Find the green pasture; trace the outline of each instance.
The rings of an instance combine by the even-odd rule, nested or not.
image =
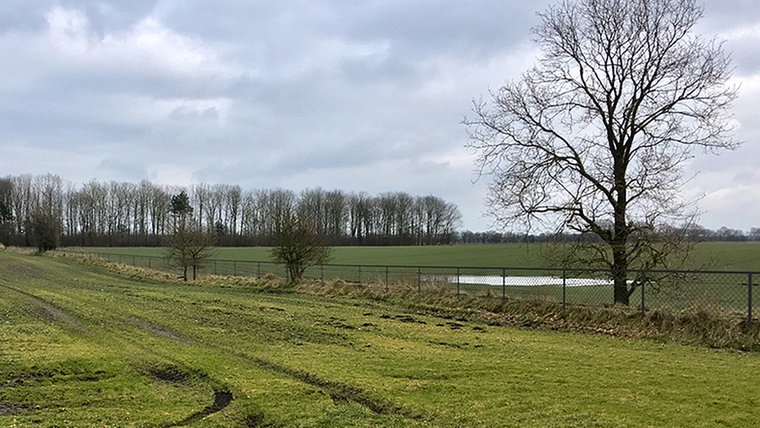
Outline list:
[[[427,246],[375,247],[334,247],[332,264],[366,265],[481,267],[529,268],[537,268],[548,267],[542,257],[543,247],[539,244],[511,244],[477,245]],[[760,242],[709,242],[696,245],[692,259],[693,267],[733,271],[760,271]],[[216,259],[231,260],[270,261],[269,248],[263,247],[225,247],[217,249]],[[70,250],[101,252],[116,254],[143,255],[162,257],[166,253],[163,248],[128,247],[120,248],[74,248]]]
[[[415,313],[385,302],[258,291],[255,287],[223,283],[205,286],[141,279],[81,264],[71,259],[22,255],[6,251],[0,254],[0,426],[135,427],[195,426],[200,427],[361,427],[632,426],[756,426],[760,421],[760,384],[753,379],[760,368],[759,355],[591,335],[516,329]]]
[[[440,246],[338,247],[332,247],[332,264],[367,265],[428,266],[501,267],[542,267],[542,260],[539,253],[541,249],[534,245],[507,244],[503,245],[462,245]],[[270,261],[270,247],[221,247],[216,249],[215,259],[225,260]],[[129,255],[162,257],[166,254],[164,248],[137,247],[77,247],[66,250]]]
[[[563,287],[559,284],[542,284],[539,279],[526,286],[501,286],[500,276],[555,277],[563,275],[561,270],[544,270],[541,245],[510,244],[505,245],[467,245],[420,247],[335,247],[332,265],[309,268],[306,273],[307,277],[329,280],[339,279],[347,281],[383,285],[402,283],[421,290],[431,285],[446,285],[458,293],[495,298],[516,298],[579,305],[606,306],[612,304],[612,285],[591,285]],[[681,276],[674,278],[658,278],[646,287],[643,297],[645,308],[675,311],[690,310],[730,313],[740,317],[747,315],[749,299],[746,274],[711,273]],[[722,272],[739,271],[760,271],[760,243],[747,242],[743,243],[704,243],[697,245],[693,255],[693,266]],[[245,276],[261,276],[271,273],[281,276],[285,275],[284,267],[269,263],[269,248],[218,248],[213,260],[202,269],[201,274]],[[107,258],[118,262],[166,270],[172,269],[157,257],[164,256],[163,248],[85,248],[72,250],[111,254]],[[460,283],[455,279],[459,276],[476,275],[491,276],[491,285]],[[751,297],[754,313],[760,312],[760,289],[756,289]],[[642,295],[639,289],[630,298],[631,307],[641,307]],[[567,271],[570,277],[591,278],[593,273]],[[760,283],[760,272],[753,277],[753,284]]]

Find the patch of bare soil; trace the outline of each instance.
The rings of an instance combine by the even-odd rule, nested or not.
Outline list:
[[[135,317],[130,317],[128,321],[131,324],[138,327],[149,331],[159,336],[165,337],[181,343],[187,343],[189,342],[179,334],[171,330],[153,323],[152,322]]]
[[[208,375],[198,370],[187,368],[171,363],[155,363],[137,370],[146,376],[158,381],[179,384],[186,384],[199,381],[207,382],[214,386],[219,383],[208,377]],[[233,400],[233,395],[226,386],[219,386],[214,388],[214,396],[213,403],[194,413],[179,422],[168,425],[166,427],[177,427],[190,425],[206,417],[222,410],[228,406]]]
[[[25,413],[29,410],[24,404],[14,403],[0,402],[0,416],[6,416],[20,414]]]

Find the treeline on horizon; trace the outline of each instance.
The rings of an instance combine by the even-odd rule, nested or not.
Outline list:
[[[186,191],[193,209],[192,218],[201,229],[214,236],[216,246],[272,246],[282,221],[290,214],[307,220],[326,238],[327,245],[442,245],[454,242],[462,217],[457,206],[436,196],[413,196],[403,192],[389,192],[374,196],[363,193],[348,193],[338,190],[308,189],[297,194],[290,190],[244,190],[239,185],[216,184],[199,184],[188,187],[156,185],[144,180],[139,183],[91,181],[82,185],[66,182],[57,175],[48,174],[39,176],[23,175],[0,178],[0,242],[7,245],[36,246],[34,231],[35,218],[43,218],[53,228],[61,246],[161,246],[171,231],[171,197]]]
[[[528,243],[570,242],[585,241],[598,241],[598,238],[590,235],[584,236],[569,233],[558,235],[554,233],[527,234],[523,233],[490,231],[482,232],[475,232],[467,230],[458,232],[454,240],[455,243],[472,244]],[[748,232],[723,226],[717,230],[713,230],[700,226],[694,226],[686,231],[686,240],[693,242],[737,242],[760,241],[760,227],[753,227]]]

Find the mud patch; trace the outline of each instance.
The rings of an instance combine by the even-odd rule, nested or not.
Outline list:
[[[265,417],[263,413],[253,413],[245,416],[242,421],[242,425],[247,428],[271,428],[277,426],[266,421]]]
[[[29,410],[26,405],[18,403],[10,403],[0,402],[0,416],[7,416],[21,414],[25,413]]]
[[[328,321],[324,322],[325,325],[340,329],[351,330],[353,330],[357,328],[353,326],[345,323],[345,320],[333,317],[331,317]]]
[[[419,320],[412,316],[408,315],[397,315],[393,316],[387,315],[381,315],[380,318],[383,319],[393,319],[397,320],[401,322],[407,323],[428,324],[424,321]]]
[[[187,383],[192,379],[192,374],[178,366],[172,365],[154,365],[147,368],[145,374],[154,379],[155,380],[172,383],[181,383],[179,384]]]
[[[159,363],[153,363],[137,369],[140,373],[151,378],[156,381],[182,385],[192,384],[201,382],[207,384],[214,389],[214,394],[213,403],[194,413],[179,422],[168,425],[166,427],[173,427],[189,425],[226,408],[233,401],[233,395],[227,387],[222,385],[201,371],[188,368],[172,363],[161,362]]]
[[[169,338],[180,343],[186,344],[190,342],[184,338],[179,334],[171,330],[158,325],[146,320],[141,319],[136,317],[132,317],[128,319],[129,323],[140,328],[147,330],[156,335]]]
[[[428,343],[430,343],[434,345],[441,346],[458,349],[462,349],[470,345],[467,343],[461,344],[453,343],[442,341],[431,341]]]
[[[59,381],[94,382],[104,379],[108,375],[102,370],[90,370],[86,367],[78,367],[79,362],[73,361],[68,366],[45,368],[41,368],[34,366],[27,369],[19,369],[15,370],[11,369],[6,373],[0,372],[0,377],[2,377],[2,383],[0,383],[0,389],[21,387],[40,382]]]
[[[462,328],[466,325],[455,322],[447,322],[446,324],[448,325],[450,329],[455,330],[461,329]]]

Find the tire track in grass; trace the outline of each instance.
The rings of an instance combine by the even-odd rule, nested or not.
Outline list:
[[[86,327],[82,321],[62,308],[34,294],[0,283],[0,287],[13,291],[23,296],[35,307],[43,310],[47,318],[58,324],[72,329],[80,333],[90,334],[94,332]],[[167,425],[167,427],[176,427],[189,425],[211,415],[221,411],[233,401],[233,395],[226,386],[214,389],[214,403],[208,406],[177,423]],[[138,318],[129,319],[129,324],[134,326],[182,343],[189,343],[181,335],[168,329]],[[9,410],[0,405],[0,416]],[[151,351],[146,349],[138,344],[134,344],[148,352],[162,358]],[[210,378],[211,383],[219,383]]]
[[[80,333],[93,334],[92,330],[86,327],[82,321],[62,308],[36,295],[1,283],[0,287],[13,291],[25,297],[30,303],[34,307],[42,310],[45,318],[50,320],[61,326],[74,330]]]
[[[134,316],[130,316],[127,320],[128,323],[134,326],[148,331],[154,335],[170,339],[178,343],[186,344],[190,344],[189,340],[180,334],[172,330],[141,318]]]
[[[404,407],[389,400],[371,395],[362,389],[346,383],[324,379],[307,372],[287,367],[268,360],[241,354],[236,355],[246,360],[265,370],[290,377],[315,387],[325,390],[335,403],[342,403],[352,401],[365,407],[377,414],[384,415],[399,415],[410,419],[419,420],[428,418],[424,414]]]
[[[359,387],[345,383],[321,378],[311,373],[282,365],[272,361],[231,351],[220,345],[200,340],[193,341],[187,337],[167,328],[137,317],[126,320],[126,324],[148,331],[157,336],[187,344],[195,344],[207,347],[218,352],[230,353],[262,369],[292,378],[323,390],[336,403],[354,402],[365,407],[376,414],[385,415],[397,415],[416,420],[427,419],[426,415],[406,408],[389,400],[374,396]],[[34,294],[19,290],[4,284],[0,285],[25,296],[46,312],[54,321],[85,333],[93,333],[81,321],[60,307],[49,302]],[[212,404],[176,423],[171,424],[166,427],[186,426],[201,420],[226,408],[234,398],[228,387],[219,384],[219,388],[214,388],[214,400]],[[147,349],[145,350],[159,357],[164,358]],[[136,343],[132,343],[138,347],[145,348]]]
[[[194,375],[199,375],[203,378],[208,378],[208,383],[212,385],[214,397],[213,403],[177,422],[165,425],[166,428],[180,427],[190,425],[216,413],[220,412],[230,405],[234,398],[233,394],[227,386],[204,373],[174,362],[172,367],[151,370],[151,375],[162,380],[181,383]],[[187,345],[193,344],[191,340],[175,331],[143,319],[133,316],[128,319],[127,323],[161,337]],[[164,360],[168,359],[137,343],[132,344]]]

